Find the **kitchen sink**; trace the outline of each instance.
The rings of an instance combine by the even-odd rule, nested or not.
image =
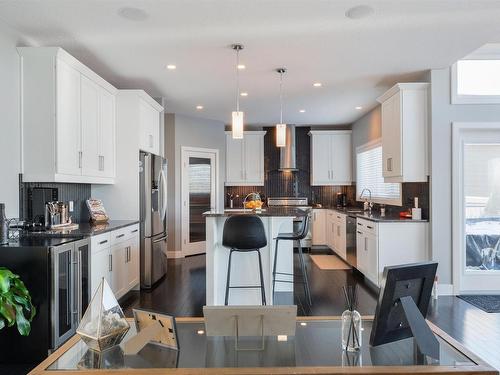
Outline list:
[[[364,210],[347,210],[347,213],[364,213]]]

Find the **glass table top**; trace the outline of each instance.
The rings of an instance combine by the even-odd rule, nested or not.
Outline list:
[[[370,347],[369,342],[372,320],[363,320],[362,349],[356,353],[345,353],[341,347],[341,320],[298,320],[295,337],[281,337],[271,336],[265,338],[265,349],[261,351],[236,351],[234,337],[207,337],[204,333],[204,322],[177,323],[179,351],[148,343],[137,355],[124,355],[122,345],[136,333],[133,322],[122,344],[103,353],[93,352],[80,340],[49,366],[46,370],[83,370],[95,368],[106,369],[161,368],[213,368],[236,367],[282,367],[337,366],[407,366],[418,365],[467,366],[476,364],[437,335],[440,346],[440,362],[420,356],[412,338],[376,347]],[[260,347],[261,338],[240,339],[239,347]]]

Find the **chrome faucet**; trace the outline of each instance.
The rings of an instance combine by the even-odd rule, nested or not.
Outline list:
[[[367,188],[364,188],[361,193],[359,197],[361,199],[363,198],[363,194],[366,192],[364,191],[368,191],[369,195],[369,199],[368,200],[365,198],[364,206],[364,210],[369,212],[370,214],[373,207],[372,196],[371,190]]]

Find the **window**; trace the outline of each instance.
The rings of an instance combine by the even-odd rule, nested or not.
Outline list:
[[[468,56],[456,62],[452,67],[452,104],[489,104],[500,103],[500,44],[487,44]]]
[[[359,198],[361,193],[365,188],[371,190],[372,200],[374,203],[395,205],[402,206],[401,193],[401,183],[385,183],[382,170],[382,147],[380,139],[367,144],[357,148],[357,167],[356,165],[357,177],[356,188],[358,201],[364,201],[364,199],[369,197],[369,193],[365,192],[362,199]]]

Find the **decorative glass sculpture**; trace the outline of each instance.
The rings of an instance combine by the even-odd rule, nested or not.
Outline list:
[[[359,351],[361,347],[362,331],[362,318],[358,311],[356,311],[357,303],[357,285],[353,287],[349,286],[342,288],[345,296],[347,310],[344,311],[342,315],[342,349],[349,352]]]
[[[88,307],[76,331],[89,348],[98,352],[103,351],[119,344],[122,340],[130,328],[130,326],[125,317],[111,289],[105,279],[103,278]]]

